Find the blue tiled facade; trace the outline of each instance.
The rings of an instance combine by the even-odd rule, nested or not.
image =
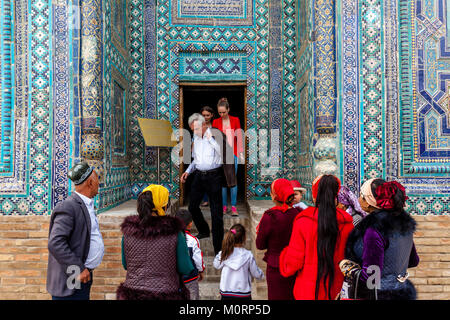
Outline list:
[[[246,84],[246,128],[258,133],[267,130],[279,130],[279,137],[269,140],[249,139],[249,152],[260,147],[264,150],[277,146],[269,156],[269,164],[246,164],[246,199],[267,199],[271,181],[276,177],[297,178],[309,188],[314,177],[317,163],[331,161],[343,183],[356,192],[363,181],[372,177],[401,180],[409,193],[408,209],[414,214],[450,214],[450,9],[444,0],[243,0],[220,1],[198,7],[195,0],[66,0],[62,1],[34,0],[27,1],[9,0],[2,2],[0,22],[1,41],[0,80],[0,214],[36,215],[49,214],[54,206],[73,191],[67,177],[68,168],[81,159],[87,160],[101,172],[102,184],[96,204],[102,212],[136,196],[147,184],[158,181],[168,187],[175,199],[180,196],[179,167],[170,161],[170,150],[162,147],[158,164],[156,148],[146,148],[137,123],[138,116],[169,120],[175,129],[180,127],[180,82],[238,82]],[[333,142],[331,150],[316,149],[324,140]]]

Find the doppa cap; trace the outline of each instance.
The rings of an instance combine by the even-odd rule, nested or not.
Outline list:
[[[81,162],[76,164],[69,170],[68,175],[69,179],[73,181],[75,185],[77,185],[81,184],[89,178],[93,171],[93,168],[89,166],[86,162]]]

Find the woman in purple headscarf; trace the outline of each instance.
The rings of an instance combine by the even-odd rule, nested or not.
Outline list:
[[[366,215],[359,202],[358,198],[349,188],[345,186],[341,186],[340,190],[338,194],[338,208],[342,209],[349,213],[353,218],[353,223],[355,227]]]

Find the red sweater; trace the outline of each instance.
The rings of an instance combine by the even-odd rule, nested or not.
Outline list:
[[[240,122],[239,118],[229,115],[230,125],[232,132],[234,136],[234,156],[238,156],[239,153],[243,152],[243,139],[242,132],[243,131],[239,130],[236,133],[235,130],[239,129],[241,129]],[[218,118],[213,120],[212,127],[217,129],[221,131],[226,135],[226,131],[223,128],[223,123],[222,118]]]
[[[294,220],[301,210],[296,208],[290,208],[284,213],[277,209],[268,209],[263,215],[259,224],[256,240],[256,247],[260,250],[266,250],[263,260],[270,266],[275,268],[279,268],[279,257],[281,252],[289,243]]]
[[[295,220],[289,244],[282,252],[280,256],[279,266],[281,274],[286,277],[294,275],[297,272],[296,282],[294,288],[294,297],[298,300],[314,300],[317,274],[318,259],[317,254],[317,208],[313,207],[309,207],[298,214]],[[337,208],[336,213],[339,231],[334,256],[335,267],[334,272],[334,280],[331,286],[331,298],[334,299],[341,289],[343,282],[343,276],[338,265],[340,261],[344,259],[344,253],[347,240],[349,234],[353,228],[352,217],[346,212]],[[323,285],[323,280],[319,289],[318,300],[327,300],[327,292]]]

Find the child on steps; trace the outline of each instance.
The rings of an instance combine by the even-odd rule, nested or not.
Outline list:
[[[202,281],[203,277],[203,273],[205,269],[203,258],[203,254],[200,248],[200,244],[198,239],[190,233],[192,226],[193,222],[191,213],[187,210],[181,209],[177,211],[176,216],[179,219],[183,222],[185,233],[187,245],[191,260],[195,268],[189,275],[183,275],[183,282],[190,292],[190,300],[199,300],[199,281]]]
[[[215,257],[213,264],[216,269],[222,269],[220,284],[220,292],[222,300],[231,300],[236,299],[251,300],[251,284],[252,278],[260,279],[264,279],[264,272],[257,266],[253,253],[243,247],[246,239],[245,233],[245,228],[240,224],[234,224],[225,235],[222,245],[222,249]]]

